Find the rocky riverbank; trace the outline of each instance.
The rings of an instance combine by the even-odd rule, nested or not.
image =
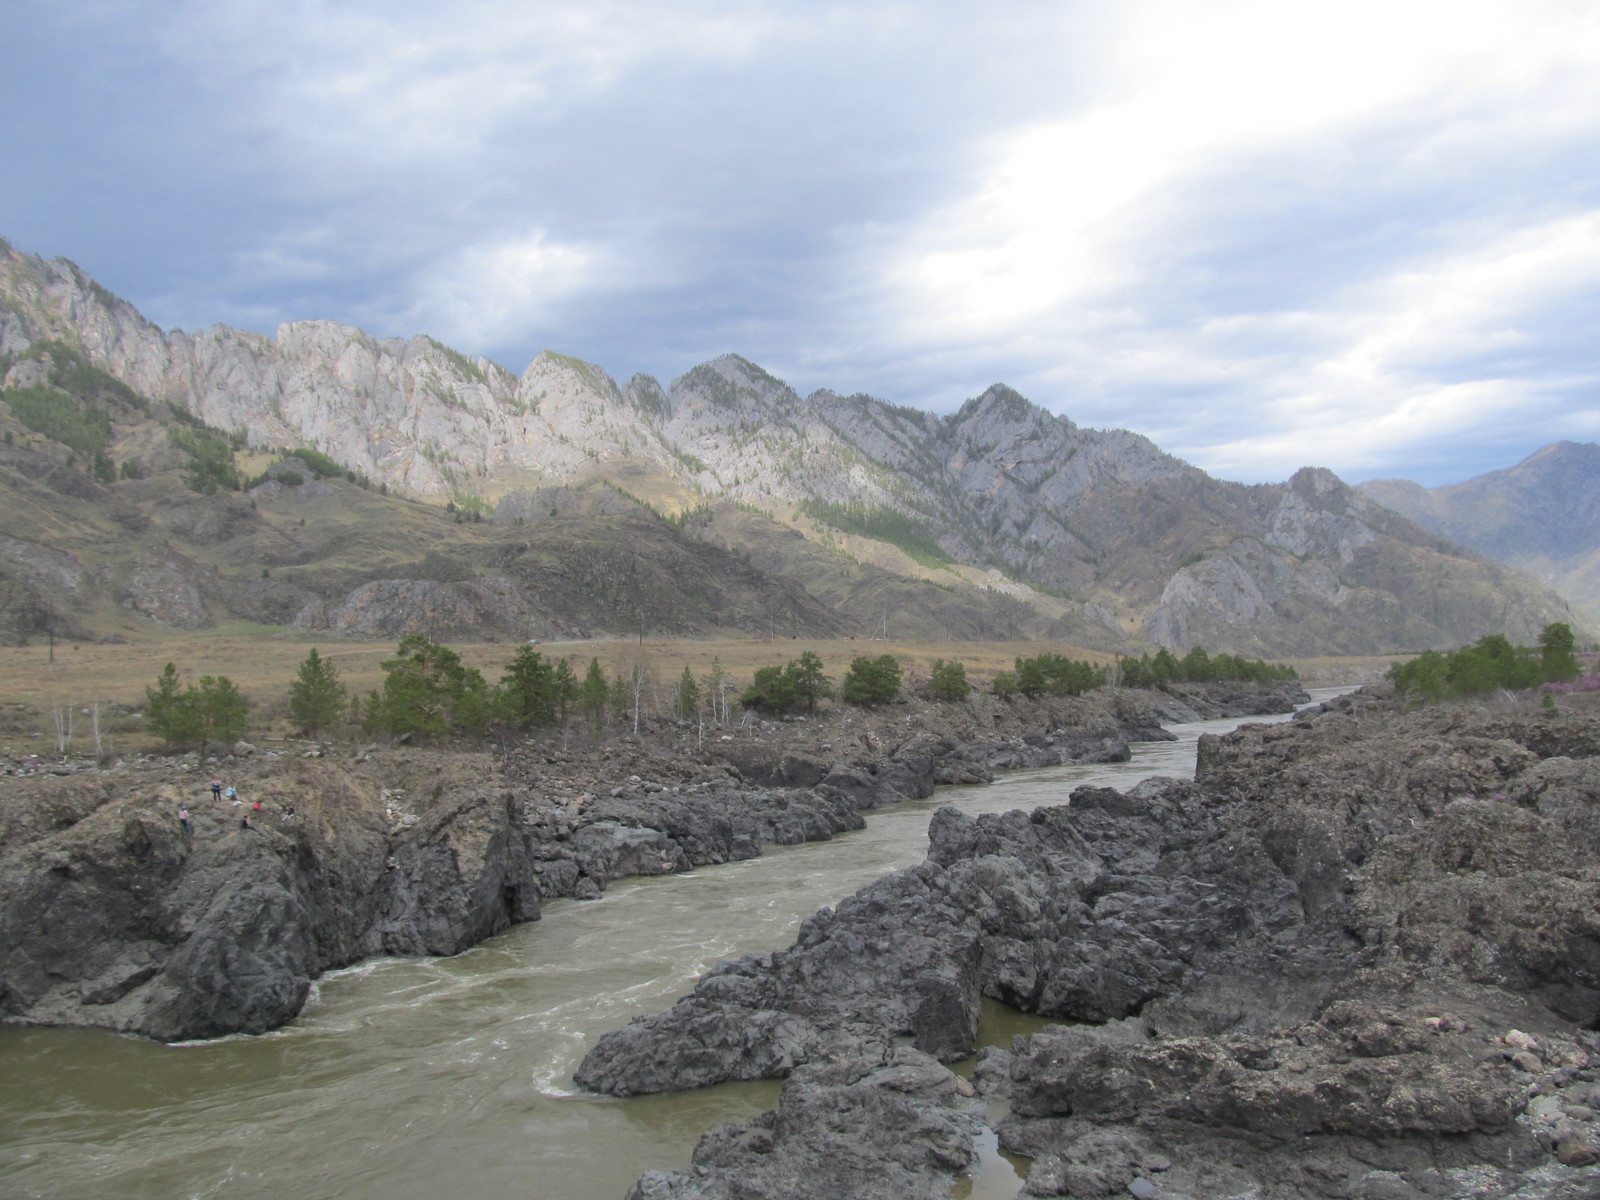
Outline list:
[[[594,740],[578,734],[532,739],[496,754],[392,747],[240,747],[219,763],[153,758],[68,773],[9,778],[0,810],[0,1020],[98,1026],[170,1040],[269,1030],[298,1014],[317,974],[371,955],[454,954],[520,921],[538,919],[545,898],[598,898],[611,880],[757,856],[767,844],[825,839],[862,825],[864,810],[931,792],[939,782],[979,782],[1012,767],[1126,758],[1128,741],[1165,737],[1160,724],[1236,712],[1286,712],[1299,689],[1212,685],[1027,702],[977,695],[954,705],[913,699],[878,710],[830,708],[808,720],[761,722],[709,734],[670,724]],[[219,770],[244,798],[244,807],[213,803],[205,782]],[[190,831],[178,826],[179,804],[190,811]]]
[[[762,1077],[788,1078],[776,1113],[708,1134],[688,1171],[646,1174],[632,1195],[667,1200],[946,1195],[972,1158],[972,1138],[993,1113],[1002,1147],[1031,1160],[1025,1191],[1038,1196],[1351,1198],[1508,1197],[1574,1200],[1600,1192],[1600,720],[1566,712],[1514,717],[1447,709],[1403,714],[1371,695],[1337,703],[1321,715],[1202,741],[1196,781],[1152,780],[1126,793],[1080,787],[1068,806],[972,818],[944,809],[934,818],[928,861],[880,880],[806,921],[791,948],[718,965],[672,1010],[640,1018],[596,1043],[576,1076],[585,1086],[622,1095]],[[1091,1023],[1053,1028],[983,1052],[973,1073],[977,1099],[932,1066],[972,1054],[984,995],[1036,1014]],[[887,1126],[899,1175],[867,1174],[842,1193],[824,1167],[883,1149],[868,1112],[899,1113]]]

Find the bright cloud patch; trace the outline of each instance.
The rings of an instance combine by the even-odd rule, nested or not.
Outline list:
[[[424,271],[418,282],[418,297],[412,314],[443,322],[435,331],[452,344],[469,346],[501,344],[551,320],[559,305],[600,285],[605,264],[603,255],[588,247],[555,243],[542,231],[507,241],[470,247],[459,254]]]
[[[51,5],[23,0],[7,29],[15,69],[0,77],[0,98],[31,117],[14,132],[0,186],[0,232],[28,250],[67,254],[167,325],[339,318],[381,336],[424,332],[517,369],[543,347],[666,378],[727,350],[743,353],[793,382],[945,410],[999,380],[1086,425],[1131,427],[1205,467],[1250,480],[1280,479],[1310,461],[1358,478],[1378,471],[1447,483],[1562,438],[1595,435],[1593,330],[1600,314],[1600,10],[1590,3],[1525,0],[1161,0],[959,3],[596,0],[595,4],[310,0]]]

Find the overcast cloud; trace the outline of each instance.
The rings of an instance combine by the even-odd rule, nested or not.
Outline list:
[[[821,386],[945,412],[997,380],[1085,426],[1132,428],[1216,475],[1250,481],[1282,480],[1300,465],[1327,465],[1349,480],[1401,475],[1434,486],[1507,465],[1549,441],[1600,439],[1600,7],[1584,3],[1230,0],[961,4],[479,0],[453,4],[316,0],[12,0],[0,22],[0,96],[7,114],[0,233],[26,251],[71,258],[162,325],[196,329],[218,321],[271,333],[282,320],[333,317],[383,336],[425,333],[518,371],[544,347],[592,360],[620,379],[642,370],[665,380],[722,352],[743,353],[804,393]]]

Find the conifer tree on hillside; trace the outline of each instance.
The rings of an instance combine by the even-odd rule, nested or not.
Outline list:
[[[578,701],[580,709],[589,720],[593,729],[598,730],[603,720],[609,696],[609,688],[597,658],[592,658],[579,690]]]
[[[339,721],[345,712],[347,704],[347,688],[340,679],[336,664],[321,657],[314,646],[301,665],[296,679],[290,683],[289,714],[296,727],[309,736],[316,736]]]
[[[242,736],[246,726],[248,703],[228,677],[208,675],[179,691],[176,665],[169,661],[158,678],[156,688],[146,688],[145,727],[171,745],[197,745],[203,752],[211,741],[234,742]]]
[[[371,729],[396,735],[441,738],[458,734],[481,734],[489,717],[490,701],[488,689],[480,672],[463,665],[458,652],[415,633],[400,641],[396,658],[381,663],[386,675],[383,690],[369,696],[365,723]]]
[[[1539,636],[1542,674],[1544,682],[1570,682],[1578,677],[1579,666],[1575,653],[1575,636],[1569,624],[1560,622],[1547,625]]]
[[[898,696],[903,670],[894,655],[886,654],[876,657],[862,656],[853,659],[850,670],[842,681],[839,690],[839,697],[847,703],[866,706],[891,703]]]
[[[964,664],[958,661],[947,661],[943,659],[935,659],[931,666],[929,688],[935,699],[950,701],[964,699],[971,691],[971,686],[967,679]]]

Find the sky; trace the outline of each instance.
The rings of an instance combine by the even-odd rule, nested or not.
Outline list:
[[[1460,0],[993,0],[989,3],[742,0],[428,0],[8,0],[0,14],[0,234],[22,251],[71,259],[162,326],[196,330],[219,322],[271,334],[284,320],[335,318],[381,337],[425,334],[518,372],[543,348],[591,360],[621,381],[640,371],[665,381],[722,353],[741,353],[805,394],[823,387],[945,413],[999,381],[1082,426],[1132,429],[1217,476],[1249,482],[1281,481],[1303,465],[1327,466],[1350,482],[1397,476],[1435,487],[1510,465],[1548,442],[1600,440],[1600,4]]]

